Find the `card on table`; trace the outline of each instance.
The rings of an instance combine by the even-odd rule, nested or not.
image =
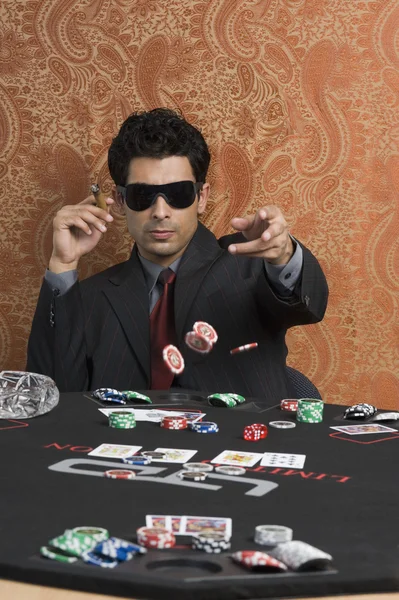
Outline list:
[[[136,421],[145,421],[157,423],[161,422],[164,416],[181,416],[192,422],[202,420],[206,413],[179,411],[171,411],[151,409],[140,409],[128,407],[123,408],[103,408],[97,409],[103,414],[107,416],[113,412],[130,412],[134,414]]]
[[[103,443],[88,454],[88,456],[94,456],[110,458],[124,458],[132,456],[142,448],[142,446],[123,445],[117,444],[111,444]]]
[[[153,458],[151,462],[160,462],[177,463],[182,464],[187,462],[199,451],[195,450],[182,449],[172,448],[156,448],[154,452],[162,452],[166,455],[163,459]]]
[[[349,435],[372,434],[384,433],[389,432],[393,432],[398,433],[398,430],[393,428],[382,425],[375,423],[370,423],[368,424],[351,425],[345,426],[341,426],[329,427],[332,429],[345,433]]]
[[[151,515],[146,515],[146,527],[165,527],[170,530],[176,535],[194,535],[199,532],[222,533],[229,537],[231,536],[232,526],[232,522],[231,518],[204,517],[198,516]]]
[[[263,453],[259,453],[245,452],[230,450],[225,450],[212,460],[211,463],[215,463],[223,465],[230,465],[246,467],[252,467],[263,457]]]
[[[301,454],[297,454],[279,453],[265,452],[260,464],[261,466],[280,467],[284,467],[296,469],[302,469],[304,465],[306,459],[306,455]]]

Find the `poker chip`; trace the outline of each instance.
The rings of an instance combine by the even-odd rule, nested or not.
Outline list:
[[[218,339],[217,331],[209,324],[203,321],[196,321],[193,326],[193,331],[198,334],[206,338],[212,345],[216,343]]]
[[[134,413],[126,411],[121,411],[117,412],[113,412],[108,415],[109,422],[109,426],[113,428],[124,429],[130,429],[136,427],[136,422]]]
[[[198,470],[192,471],[184,470],[179,473],[179,477],[182,479],[194,481],[205,481],[209,473],[205,472],[196,471]]]
[[[201,354],[208,354],[211,350],[213,346],[212,342],[209,339],[194,331],[189,331],[185,336],[185,342],[188,347],[197,352]]]
[[[271,552],[274,557],[288,566],[291,570],[300,571],[310,569],[322,569],[329,565],[333,559],[331,555],[302,541],[289,541],[287,542],[278,544]]]
[[[183,371],[185,366],[183,357],[178,348],[173,345],[169,344],[163,350],[163,359],[165,363],[171,372],[175,374],[181,374]]]
[[[220,553],[227,550],[231,547],[230,539],[222,533],[210,532],[204,532],[200,533],[192,537],[192,548],[196,550],[200,550],[209,553]]]
[[[141,456],[149,457],[152,459],[162,459],[166,457],[166,453],[157,451],[142,451],[141,454]]]
[[[359,403],[361,404],[356,404],[349,407],[345,410],[344,417],[346,419],[350,419],[365,420],[375,415],[377,411],[376,407],[370,404],[366,403]]]
[[[258,551],[248,550],[244,550],[242,551],[237,551],[231,555],[232,560],[237,563],[252,570],[266,570],[270,572],[282,572],[288,570],[287,565],[266,553]]]
[[[246,344],[235,348],[230,350],[230,355],[233,355],[248,351],[249,351],[258,347],[258,343],[257,342],[253,342],[255,343]]]
[[[102,557],[98,555],[93,552],[86,552],[81,555],[82,559],[85,563],[104,568],[113,568],[118,565],[118,561],[106,557]]]
[[[255,543],[262,545],[275,545],[281,543],[287,542],[292,540],[293,534],[293,530],[288,527],[284,526],[274,525],[259,525],[255,527],[254,539]]]
[[[249,441],[258,441],[267,437],[268,430],[266,425],[258,423],[254,423],[256,424],[249,425],[244,428],[243,435],[244,440]]]
[[[149,456],[133,456],[131,457],[125,457],[121,459],[124,464],[137,465],[147,465],[151,463],[153,459]]]
[[[120,392],[125,395],[125,397],[129,400],[135,400],[138,402],[142,401],[143,402],[148,403],[152,403],[152,402],[151,398],[145,395],[135,391],[127,390]]]
[[[71,564],[77,561],[79,557],[72,556],[68,553],[59,549],[53,549],[47,546],[42,546],[40,549],[40,554],[46,558],[60,562],[67,563]]]
[[[187,463],[183,465],[183,469],[186,470],[194,472],[196,471],[205,472],[209,472],[213,471],[213,466],[208,463],[197,463],[191,462],[193,463]]]
[[[72,530],[66,530],[63,534],[48,541],[48,546],[50,546],[52,551],[54,551],[54,549],[61,550],[72,556],[81,557],[83,553],[91,551],[98,542],[93,536],[81,533],[77,534]]]
[[[136,476],[135,472],[131,470],[117,469],[111,469],[113,470],[108,470],[104,472],[104,476],[107,478],[114,479],[121,479],[130,480],[135,478]]]
[[[292,399],[285,399],[281,400],[280,405],[281,410],[289,412],[297,412],[298,406],[298,400]]]
[[[104,541],[109,538],[109,533],[107,529],[103,528],[87,526],[78,526],[69,531],[71,531],[73,535],[78,536],[90,537],[94,540],[98,542]]]
[[[216,393],[207,397],[208,403],[215,407],[225,407],[234,408],[238,402],[233,398],[231,394],[225,393]]]
[[[196,422],[190,423],[190,429],[195,432],[198,433],[215,433],[219,432],[219,428],[216,422],[202,421],[200,422]]]
[[[399,412],[388,412],[384,413],[381,413],[377,415],[373,418],[373,421],[394,421],[399,419]]]
[[[229,393],[228,395],[234,400],[235,400],[236,404],[241,404],[245,402],[245,397],[244,397],[241,395],[233,393]]]
[[[111,388],[99,388],[92,392],[92,396],[102,401],[112,402],[122,404],[126,404],[126,397],[123,393],[118,390]]]
[[[280,429],[288,429],[295,428],[296,426],[296,424],[294,422],[290,421],[271,421],[273,422],[269,422],[269,426]]]
[[[158,548],[156,549],[172,548],[175,544],[176,541],[173,532],[165,528],[157,527],[152,528],[146,527],[142,527],[137,530],[137,540],[140,545],[149,548]]]
[[[224,465],[215,467],[215,472],[226,475],[235,476],[240,476],[246,473],[246,469],[242,467],[234,466],[222,466]]]
[[[323,418],[323,412],[324,404],[322,400],[313,398],[302,398],[298,400],[297,416],[296,417],[298,422],[310,424],[311,423],[318,423],[322,422]]]
[[[136,554],[143,554],[147,552],[146,548],[122,539],[112,537],[107,540],[97,544],[93,551],[96,554],[117,560],[120,562],[125,562],[131,559]]]
[[[160,425],[163,428],[173,430],[178,430],[187,429],[188,425],[188,422],[186,418],[175,416],[166,416],[162,418]]]

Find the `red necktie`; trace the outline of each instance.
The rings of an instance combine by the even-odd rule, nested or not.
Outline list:
[[[169,389],[174,379],[174,375],[167,367],[163,359],[163,348],[169,344],[175,344],[176,338],[174,316],[174,281],[177,275],[170,269],[164,269],[160,274],[157,281],[163,285],[163,293],[158,300],[150,316],[151,369],[151,389]]]

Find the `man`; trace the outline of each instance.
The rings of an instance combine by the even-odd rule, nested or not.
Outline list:
[[[41,290],[29,340],[27,369],[52,376],[61,391],[82,391],[105,387],[135,390],[177,388],[201,390],[207,393],[232,392],[259,397],[269,405],[293,394],[285,368],[287,351],[285,337],[287,327],[321,321],[326,308],[328,289],[322,270],[312,253],[289,235],[287,224],[278,206],[266,205],[247,218],[235,217],[231,223],[238,233],[218,239],[197,220],[205,210],[210,191],[206,178],[210,157],[203,135],[171,109],[157,109],[131,115],[123,124],[109,151],[108,164],[116,188],[113,198],[107,198],[108,207],[115,203],[125,212],[128,230],[135,242],[130,259],[80,282],[76,279],[79,259],[95,247],[113,219],[107,211],[95,206],[93,195],[76,205],[62,207],[53,221],[53,251]],[[219,339],[208,354],[199,354],[185,344],[184,337],[196,321],[205,321],[215,328]],[[184,357],[185,370],[174,377],[162,360],[162,345],[175,344]],[[231,355],[230,349],[256,342],[259,346],[255,350]]]

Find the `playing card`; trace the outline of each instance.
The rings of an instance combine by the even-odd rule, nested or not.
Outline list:
[[[145,421],[157,423],[161,422],[164,416],[181,416],[192,422],[201,421],[205,415],[205,413],[178,411],[171,411],[151,409],[140,409],[125,407],[119,408],[103,408],[97,409],[103,414],[107,416],[113,412],[130,412],[134,414],[136,421]]]
[[[213,533],[222,533],[226,535],[226,537],[231,537],[232,526],[232,522],[231,518],[204,517],[192,516],[184,516],[182,526],[182,534],[193,534],[206,532]]]
[[[187,462],[199,451],[195,450],[180,449],[172,448],[156,448],[154,452],[161,452],[165,453],[165,457],[161,459],[153,458],[151,462],[160,462],[177,463],[182,464]]]
[[[344,426],[340,426],[330,427],[332,429],[345,433],[349,435],[372,434],[384,433],[389,432],[393,432],[398,433],[397,429],[374,423],[370,423],[368,424],[364,424]]]
[[[110,458],[123,458],[132,456],[142,448],[142,446],[123,445],[115,444],[110,444],[104,443],[99,446],[90,452],[87,456],[94,456]]]
[[[300,454],[295,454],[275,453],[267,452],[266,454],[265,452],[261,461],[261,466],[280,467],[284,467],[296,469],[302,469],[305,463],[306,455]]]
[[[245,452],[230,450],[225,450],[211,461],[211,463],[248,467],[252,467],[263,457],[263,453],[259,453]]]
[[[232,526],[232,522],[231,518],[225,518],[198,516],[157,515],[146,515],[146,527],[164,527],[172,531],[176,535],[194,535],[199,532],[222,533],[229,537],[231,536]]]

